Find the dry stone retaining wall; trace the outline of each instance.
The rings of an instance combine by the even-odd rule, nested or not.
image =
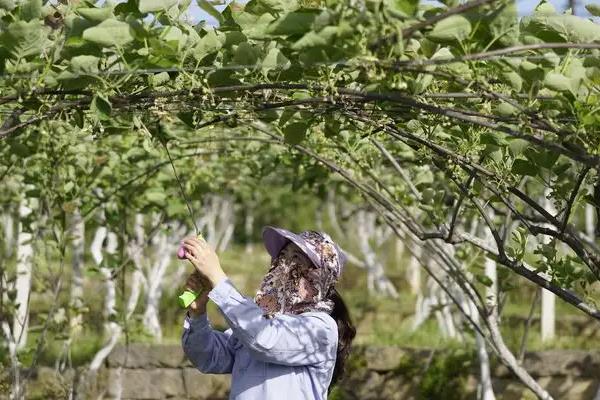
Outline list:
[[[227,399],[231,375],[202,374],[186,360],[179,345],[163,345],[133,344],[128,347],[118,346],[108,358],[106,364],[92,385],[76,388],[80,392],[88,393],[82,398],[96,398],[132,400],[184,399],[211,400]],[[423,377],[420,371],[432,361],[432,350],[405,349],[397,347],[369,347],[355,348],[352,362],[348,363],[348,373],[342,381],[336,400],[397,400],[419,399],[419,383]],[[582,400],[595,400],[600,390],[600,351],[554,350],[527,353],[524,363],[525,368],[557,399]],[[61,387],[69,387],[64,383],[77,381],[76,374],[71,371],[58,377],[49,367],[41,367],[37,372],[37,378],[30,386],[31,399],[66,398]],[[507,368],[495,363],[492,372],[494,386],[498,400],[533,399],[532,395],[515,379]],[[467,371],[455,371],[464,378],[464,392],[462,396],[436,395],[439,399],[475,398],[477,383],[477,366],[475,362]]]

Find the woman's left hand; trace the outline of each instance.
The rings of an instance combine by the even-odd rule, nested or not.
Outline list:
[[[216,286],[226,275],[222,269],[217,255],[204,239],[200,239],[195,237],[188,237],[183,240],[183,245],[185,249],[185,257],[192,263],[199,274],[207,279],[211,283],[212,287]]]

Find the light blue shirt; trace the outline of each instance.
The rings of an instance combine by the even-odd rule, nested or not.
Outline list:
[[[204,373],[219,374],[232,373],[230,400],[317,400],[326,399],[335,364],[338,341],[338,333],[336,321],[326,312],[305,312],[301,314],[278,314],[272,319],[264,318],[262,309],[250,298],[241,295],[229,279],[225,277],[209,292],[208,297],[216,304],[230,327],[224,332],[214,330],[205,313],[196,318],[186,317],[182,339],[184,353],[197,369]]]

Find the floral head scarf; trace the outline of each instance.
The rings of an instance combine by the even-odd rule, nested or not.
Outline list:
[[[338,281],[341,271],[341,264],[334,244],[329,237],[318,232],[312,231],[306,231],[300,234],[307,245],[314,249],[321,259],[321,267],[316,266],[297,244],[290,242],[282,248],[278,255],[272,259],[270,270],[265,276],[254,298],[255,302],[263,309],[265,317],[270,318],[279,313],[287,313],[298,314],[309,311],[323,311],[329,313],[333,310],[333,301],[327,298],[331,289]]]

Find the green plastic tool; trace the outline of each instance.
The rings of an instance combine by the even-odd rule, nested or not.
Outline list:
[[[190,289],[186,289],[182,294],[178,296],[178,300],[180,307],[184,308],[184,309],[188,308],[193,301],[201,294]]]

